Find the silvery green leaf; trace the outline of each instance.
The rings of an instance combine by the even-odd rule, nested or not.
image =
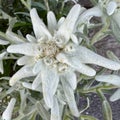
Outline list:
[[[37,42],[36,38],[29,34],[27,34],[26,37],[28,41],[32,43],[36,43]]]
[[[0,45],[5,45],[9,44],[9,41],[4,40],[0,39]]]
[[[64,110],[64,107],[66,105],[60,102],[59,103],[60,116],[62,118]]]
[[[82,13],[79,18],[78,22],[80,25],[86,22],[92,18],[93,16],[100,17],[102,16],[102,11],[98,8],[100,7],[96,6],[94,7],[89,9]]]
[[[56,97],[54,97],[53,107],[51,109],[51,119],[49,120],[61,120],[60,111],[59,105],[58,101]]]
[[[57,28],[55,27],[57,27],[57,23],[55,15],[52,11],[49,11],[47,15],[47,22],[49,31],[53,34],[54,34],[54,33]]]
[[[30,43],[23,43],[21,44],[17,44],[8,46],[7,51],[10,53],[15,53],[22,54],[30,56],[36,56],[34,55],[38,54],[39,51],[38,50],[37,44],[33,43],[34,44]]]
[[[107,4],[106,11],[107,9],[107,14],[110,15],[112,15],[115,11],[117,7],[117,3],[115,1],[111,1]]]
[[[44,119],[42,120],[50,120],[50,114],[49,113],[45,108],[42,103],[38,102],[37,101],[36,106],[37,110],[42,118]]]
[[[24,89],[22,90],[20,90],[20,98],[21,102],[20,105],[20,110],[22,113],[25,108],[27,104],[26,103],[26,99],[28,95],[26,94]]]
[[[16,34],[9,30],[7,30],[6,35],[9,39],[11,41],[9,42],[16,43],[23,43],[27,40],[25,38]]]
[[[36,75],[34,73],[33,75],[32,68],[31,66],[27,66],[27,65],[23,67],[16,72],[10,79],[9,84],[12,86],[18,81],[22,79],[22,78],[34,76]]]
[[[78,4],[74,5],[73,7],[68,14],[66,18],[59,28],[57,32],[58,36],[64,36],[67,43],[67,41],[68,41],[70,37],[72,32],[73,32],[75,25],[80,13],[81,8],[82,7]]]
[[[3,74],[4,73],[3,62],[4,61],[0,60],[0,73]]]
[[[92,116],[88,115],[82,115],[80,116],[81,120],[98,120],[98,119]]]
[[[37,88],[33,89],[32,87],[32,83],[24,82],[22,82],[23,87],[25,87],[25,88],[33,90],[38,92],[42,92],[42,85],[40,84]]]
[[[59,78],[56,70],[48,67],[46,66],[45,65],[42,71],[41,77],[42,81],[43,94],[46,105],[50,108],[52,108],[53,104],[53,97],[55,93],[58,86]]]
[[[65,73],[62,75],[62,79],[63,77],[69,84],[73,90],[75,90],[77,86],[77,81],[76,74],[74,72],[70,71]]]
[[[6,51],[2,52],[0,55],[0,59],[3,59],[4,57],[7,53]]]
[[[93,64],[101,66],[112,70],[119,70],[120,68],[120,64],[117,62],[113,61],[101,56],[86,48],[82,46],[79,46],[78,49],[79,58],[83,64],[84,63]]]
[[[31,18],[34,31],[37,39],[40,39],[42,37],[46,37],[50,39],[52,38],[51,34],[50,34],[45,25],[39,17],[35,8],[33,8],[30,12],[30,14]]]
[[[23,56],[21,57],[17,60],[17,64],[20,65],[26,65],[34,63],[34,61],[33,57],[29,56]]]
[[[111,28],[114,35],[119,42],[120,40],[120,35],[119,37],[120,31],[120,20],[119,22],[120,15],[120,11],[118,11],[112,15],[110,20],[111,22]]]
[[[36,74],[38,73],[42,70],[43,66],[43,62],[41,58],[40,60],[38,60],[35,64],[33,68],[33,73]]]
[[[79,113],[75,99],[74,92],[70,85],[69,84],[66,80],[61,78],[61,80],[64,92],[66,100],[71,112],[74,116],[79,117],[80,113]]]
[[[58,61],[59,61],[63,63],[65,63],[69,65],[77,71],[83,74],[90,76],[94,76],[96,73],[96,71],[88,66],[81,63],[81,61],[74,56],[70,56],[64,53],[59,53],[56,57]]]
[[[60,89],[64,89],[62,88],[63,87],[59,88],[59,85],[58,88],[59,90],[57,90],[57,97],[59,101],[62,105],[65,105],[66,104],[65,100],[64,91],[63,90],[61,91]]]
[[[5,120],[11,120],[12,118],[12,114],[16,101],[16,99],[14,98],[12,98],[9,103],[7,107],[3,113],[2,115],[2,119]]]
[[[118,91],[117,89],[111,97],[110,96],[110,101],[114,102],[115,101],[119,100],[120,98],[120,89],[118,89]]]
[[[0,87],[0,92],[3,90],[3,89],[4,88]]]
[[[112,111],[110,106],[108,102],[107,101],[103,101],[102,105],[103,113],[104,120],[113,120],[112,115]]]
[[[111,51],[107,51],[107,56],[112,60],[116,61],[120,63],[120,62],[119,58],[115,55],[116,54]]]
[[[13,18],[10,16],[1,9],[0,8],[0,12],[2,19],[7,19],[11,20]],[[1,3],[0,2],[0,4],[1,4]]]
[[[107,83],[115,85],[120,87],[120,77],[116,75],[98,75],[94,78],[98,81],[101,82],[107,82]]]
[[[42,75],[41,71],[34,80],[32,84],[32,89],[36,89],[40,84],[42,82],[41,77],[41,73]]]

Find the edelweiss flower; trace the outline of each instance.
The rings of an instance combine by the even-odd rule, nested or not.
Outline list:
[[[12,118],[12,114],[16,101],[16,99],[14,98],[12,98],[9,103],[7,107],[3,113],[2,116],[2,120],[11,120]]]
[[[73,115],[77,116],[78,117],[79,116],[79,112],[76,105],[74,95],[74,90],[76,89],[77,83],[75,71],[77,71],[88,76],[94,76],[97,72],[92,68],[85,64],[93,64],[101,66],[112,70],[116,70],[120,69],[120,64],[98,55],[85,47],[82,46],[78,44],[78,40],[74,32],[75,27],[81,10],[81,6],[77,4],[70,10],[70,11],[66,18],[62,17],[57,23],[54,13],[50,11],[47,15],[48,29],[47,28],[43,22],[39,17],[36,11],[37,10],[33,8],[30,12],[31,20],[32,20],[33,28],[36,38],[30,35],[26,36],[28,41],[29,42],[27,42],[11,45],[8,47],[7,51],[11,53],[23,54],[24,56],[17,60],[18,65],[24,65],[21,69],[12,76],[10,80],[10,86],[14,85],[17,81],[23,78],[32,76],[36,76],[32,84],[32,89],[38,89],[39,86],[42,86],[42,89],[44,100],[46,104],[50,109],[51,107],[51,112],[58,108],[57,98],[55,96],[58,86],[58,84],[62,85],[63,90],[66,98],[66,100]],[[28,86],[31,88],[31,85]]]

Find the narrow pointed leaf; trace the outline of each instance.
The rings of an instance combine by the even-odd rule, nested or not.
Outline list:
[[[111,97],[110,96],[110,101],[114,102],[115,101],[119,100],[120,98],[120,89],[118,89],[118,91],[117,89]]]
[[[2,119],[5,120],[11,120],[12,118],[12,114],[16,101],[16,99],[14,98],[12,98],[9,103],[7,107],[3,113],[2,115]]]
[[[106,11],[107,9],[107,14],[110,15],[112,15],[115,11],[117,7],[117,3],[114,1],[110,1],[107,6]]]
[[[107,101],[103,101],[102,105],[103,113],[104,120],[113,120],[112,117],[112,111],[110,105]]]
[[[120,77],[116,75],[97,75],[95,78],[96,80],[100,82],[104,82],[112,84],[120,87]]]
[[[47,111],[43,105],[44,104],[42,104],[39,102],[37,102],[36,105],[37,110],[41,117],[45,120],[50,120],[50,115],[48,111]]]

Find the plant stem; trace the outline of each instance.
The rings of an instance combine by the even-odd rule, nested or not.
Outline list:
[[[47,11],[50,11],[48,0],[44,0],[45,6],[46,4]]]

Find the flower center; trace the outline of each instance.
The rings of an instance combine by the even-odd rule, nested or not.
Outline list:
[[[59,52],[59,48],[57,46],[55,42],[51,41],[50,41],[46,43],[41,43],[40,46],[40,56],[45,57],[53,57]]]

